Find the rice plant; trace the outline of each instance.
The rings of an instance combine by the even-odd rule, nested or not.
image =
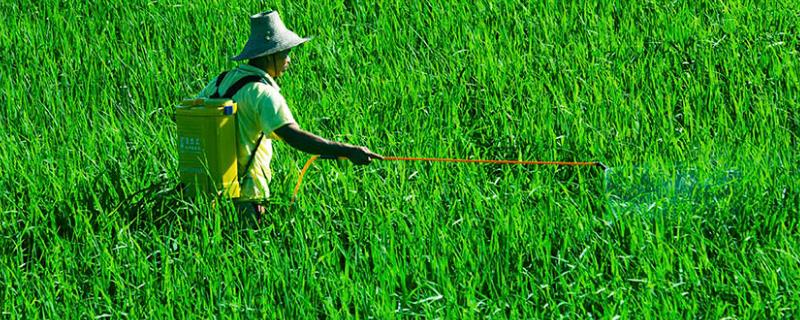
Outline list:
[[[795,318],[800,304],[800,147],[800,9],[792,1],[606,1],[293,1],[10,1],[0,2],[0,111],[0,310],[3,318],[408,318]],[[308,171],[296,203],[288,205],[300,170],[309,156],[276,142],[270,211],[256,227],[237,216],[230,200],[189,197],[178,192],[175,107],[182,98],[193,96],[214,76],[237,65],[229,60],[247,40],[249,14],[276,9],[290,28],[315,39],[292,52],[292,67],[279,83],[300,126],[330,139],[363,145],[388,156],[604,162],[612,171],[588,167],[484,165],[386,161],[359,168],[345,162],[317,161]]]

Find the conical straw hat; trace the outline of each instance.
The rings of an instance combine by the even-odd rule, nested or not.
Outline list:
[[[239,55],[230,58],[235,61],[247,59],[251,59],[271,54],[292,48],[312,39],[310,38],[303,38],[287,28],[281,20],[276,10],[257,14],[250,17],[251,29],[250,36],[244,48]]]

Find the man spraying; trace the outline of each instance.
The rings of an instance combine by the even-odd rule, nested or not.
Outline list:
[[[240,213],[254,215],[263,214],[265,210],[263,205],[270,195],[268,184],[272,177],[270,162],[273,154],[272,139],[279,139],[301,151],[312,154],[320,154],[347,158],[355,164],[362,165],[368,164],[374,159],[384,159],[381,155],[371,152],[368,148],[330,141],[309,132],[302,130],[295,120],[275,81],[288,69],[290,61],[289,54],[291,49],[310,40],[310,38],[301,38],[297,34],[286,28],[276,11],[271,11],[250,16],[251,30],[249,38],[240,54],[230,59],[237,61],[247,60],[246,64],[241,65],[216,77],[198,94],[198,98],[216,98],[227,95],[238,103],[238,145],[237,156],[239,165],[238,170],[243,173],[240,197],[235,203]]]

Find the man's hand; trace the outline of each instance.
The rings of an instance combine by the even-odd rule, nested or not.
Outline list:
[[[346,156],[351,162],[357,165],[365,165],[370,163],[374,159],[378,159],[383,160],[383,156],[370,151],[368,148],[361,146],[354,146],[350,148],[348,153]]]

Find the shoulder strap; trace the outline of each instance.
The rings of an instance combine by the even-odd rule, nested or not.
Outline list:
[[[210,96],[210,98],[215,99],[220,98],[219,89],[220,86],[222,82],[226,75],[227,75],[228,71],[223,71],[216,79],[216,88],[215,93]]]
[[[254,160],[255,156],[256,153],[259,148],[264,136],[264,133],[262,132],[259,137],[257,141],[254,149],[246,165],[243,173],[239,178],[239,182],[240,188],[244,186],[243,185],[245,178],[249,176],[248,175],[250,168]]]
[[[256,75],[252,75],[246,76],[240,79],[236,82],[230,87],[228,89],[222,96],[219,91],[221,84],[228,72],[222,72],[217,78],[216,83],[217,91],[209,97],[214,99],[221,98],[232,99],[233,95],[234,95],[244,86],[250,83],[257,82],[268,84],[266,80],[262,77]]]
[[[226,92],[222,97],[230,99],[244,86],[250,83],[257,82],[265,83],[266,85],[266,80],[259,76],[255,75],[249,75],[251,76],[246,76],[242,78],[232,85]]]

